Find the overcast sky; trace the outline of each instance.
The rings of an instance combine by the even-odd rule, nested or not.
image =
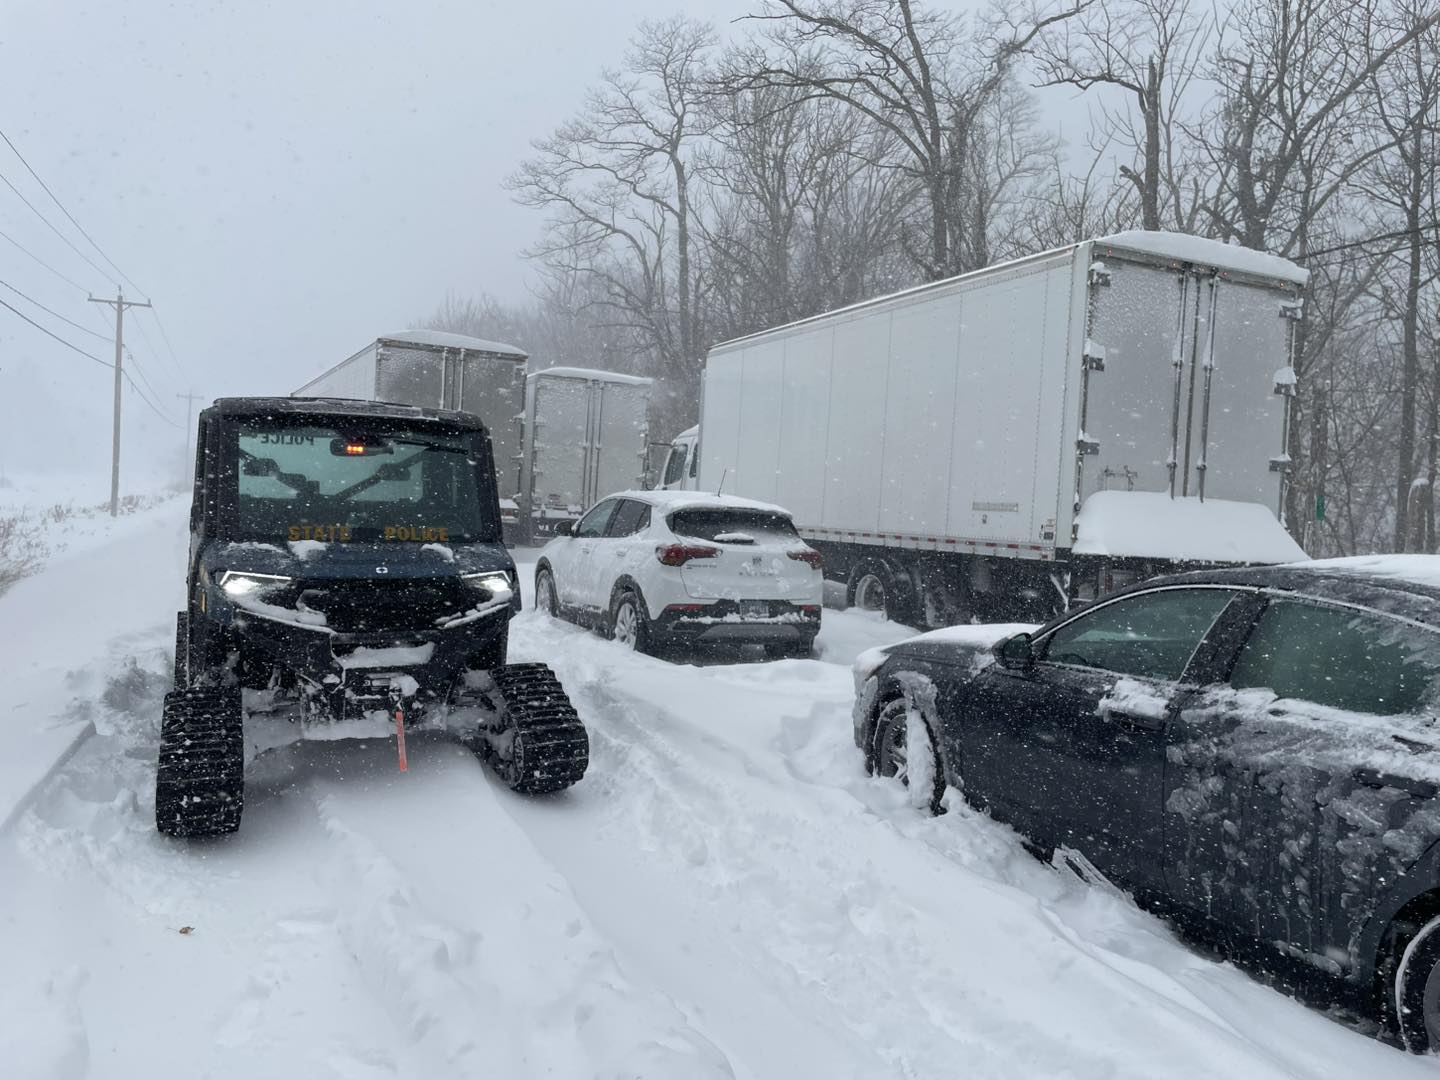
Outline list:
[[[608,2],[449,0],[248,0],[225,4],[192,0],[4,0],[0,7],[0,126],[84,228],[158,307],[177,357],[171,358],[154,321],[142,313],[128,340],[161,408],[177,419],[185,413],[176,393],[285,393],[382,333],[405,327],[432,310],[449,290],[523,299],[528,272],[518,253],[537,235],[538,215],[514,205],[500,184],[534,139],[572,114],[602,66],[617,63],[639,19],[685,13],[723,24],[752,7],[746,0],[612,0]],[[110,371],[68,351],[0,307],[0,476],[53,469],[95,475],[96,498],[108,493]],[[84,290],[113,294],[116,276],[74,231],[9,150],[0,143],[0,175],[14,184],[99,266],[93,268],[49,231],[9,188],[0,183],[0,229],[75,283],[67,283],[0,238],[0,281],[107,338],[109,309],[86,303]],[[181,435],[127,394],[127,475],[136,478],[181,458]],[[59,322],[2,287],[0,298],[107,361],[114,345]]]

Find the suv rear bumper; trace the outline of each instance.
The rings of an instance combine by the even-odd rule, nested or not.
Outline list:
[[[820,628],[821,614],[819,605],[803,605],[780,601],[745,601],[745,605],[766,604],[766,614],[742,614],[740,601],[718,600],[706,603],[672,604],[653,617],[652,628],[654,634],[673,641],[696,643],[726,643],[798,644],[813,641]]]

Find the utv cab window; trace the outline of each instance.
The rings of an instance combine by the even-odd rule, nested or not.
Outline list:
[[[1229,590],[1188,588],[1161,590],[1133,595],[1096,607],[1057,629],[1042,643],[1043,659],[1051,663],[1087,667],[1139,677],[1166,680],[1179,680],[1195,651],[1234,594]]]
[[[1296,699],[1341,710],[1387,716],[1422,712],[1431,699],[1440,671],[1440,636],[1387,618],[1362,614],[1351,610],[1287,601],[1269,603],[1241,652],[1231,676],[1231,685],[1238,689],[1265,688],[1286,699]]]
[[[229,444],[236,492],[235,503],[228,511],[232,539],[277,542],[309,540],[476,542],[496,540],[499,528],[493,513],[493,481],[487,444],[480,432],[433,427],[360,424],[349,426],[256,418],[233,423]]]
[[[576,538],[596,538],[604,536],[611,517],[617,508],[619,499],[607,499],[595,506],[580,520],[573,533]]]

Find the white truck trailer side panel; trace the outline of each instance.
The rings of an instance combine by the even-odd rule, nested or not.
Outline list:
[[[1056,470],[1065,434],[1068,370],[1079,366],[1077,318],[1076,253],[1072,250],[1018,264],[1004,273],[948,283],[712,350],[706,367],[700,487],[711,488],[727,473],[726,491],[786,505],[809,535],[937,548],[949,541],[1053,549],[1057,506],[1069,477]]]
[[[334,397],[367,400],[376,400],[376,345],[372,344],[296,390],[292,396]]]
[[[788,508],[799,521],[818,521],[823,520],[824,484],[815,482],[816,477],[824,477],[829,435],[829,404],[832,362],[831,348],[832,332],[826,329],[818,333],[799,336],[786,340],[780,422],[780,467],[775,502]]]

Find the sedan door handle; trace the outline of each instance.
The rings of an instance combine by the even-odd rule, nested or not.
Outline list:
[[[1148,716],[1120,710],[1110,709],[1106,715],[1120,726],[1131,730],[1155,732],[1165,730],[1165,721],[1163,717]]]

